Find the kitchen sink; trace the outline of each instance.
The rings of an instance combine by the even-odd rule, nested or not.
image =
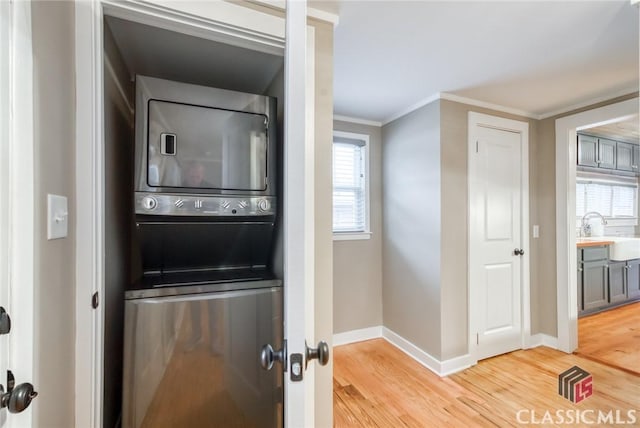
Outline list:
[[[609,255],[609,259],[619,261],[625,260],[636,259],[640,258],[640,238],[620,238],[616,237],[615,239],[610,239],[615,242],[610,246]]]
[[[640,259],[640,238],[621,237],[611,236],[602,236],[598,237],[581,238],[584,240],[601,241],[611,241],[614,243],[609,246],[609,260],[620,261],[634,259]]]

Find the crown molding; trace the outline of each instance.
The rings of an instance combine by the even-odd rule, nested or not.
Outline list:
[[[381,122],[375,121],[359,118],[347,116],[339,115],[334,115],[333,118],[336,121],[348,122],[349,123],[365,125],[370,126],[380,127],[383,125]]]
[[[473,99],[445,92],[437,93],[425,98],[418,102],[390,116],[381,122],[381,126],[386,125],[393,121],[437,100],[447,100],[473,106],[485,108],[504,113],[511,114],[537,120],[541,120],[560,115],[576,110],[623,96],[639,92],[639,87],[629,87],[609,94],[557,109],[546,113],[540,114]]]
[[[639,92],[639,86],[633,87],[628,87],[622,90],[592,99],[558,109],[539,115],[537,119],[541,120],[560,115],[576,110],[606,101],[622,96],[631,94]]]
[[[388,124],[399,118],[404,116],[422,107],[440,99],[441,97],[441,93],[437,93],[423,99],[412,105],[390,116],[382,121],[383,126]]]
[[[465,97],[445,92],[440,94],[440,98],[443,99],[464,104],[485,108],[501,112],[534,119],[539,119],[539,115],[523,110],[508,107]]]

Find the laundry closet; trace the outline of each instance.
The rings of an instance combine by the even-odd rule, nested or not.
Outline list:
[[[283,169],[284,56],[278,53],[251,49],[107,15],[103,19],[104,141],[104,332],[103,427],[218,426],[283,426],[283,365],[273,363],[273,356],[283,345]]]

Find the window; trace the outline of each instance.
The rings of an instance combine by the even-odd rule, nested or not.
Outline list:
[[[608,219],[615,220],[626,220],[625,224],[632,225],[637,225],[638,203],[638,183],[636,178],[618,177],[613,176],[604,178],[594,175],[578,175],[576,182],[576,215],[580,220],[584,214],[593,211],[598,212]]]
[[[369,136],[365,135],[334,131],[333,148],[333,225],[334,239],[368,239],[370,235],[369,230],[368,160],[368,152]]]

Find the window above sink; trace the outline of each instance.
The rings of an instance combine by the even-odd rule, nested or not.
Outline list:
[[[626,177],[583,172],[579,171],[576,178],[576,217],[579,221],[585,213],[596,211],[605,217],[609,226],[638,226],[638,179],[634,177]]]

